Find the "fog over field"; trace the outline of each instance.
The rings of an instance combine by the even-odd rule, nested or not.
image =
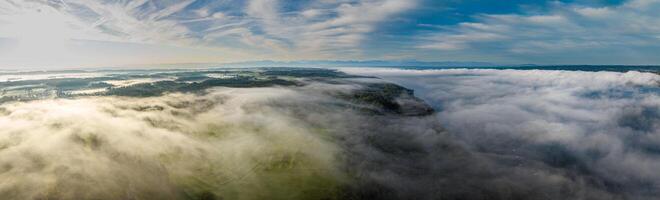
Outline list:
[[[76,90],[101,85],[98,81],[133,80],[125,76],[75,79],[76,88],[58,79],[25,82],[47,88],[56,87],[58,97],[9,101],[0,104],[0,176],[0,195],[5,199],[651,199],[659,194],[660,177],[656,171],[660,165],[657,147],[660,143],[660,112],[659,75],[643,73],[463,69],[419,70],[345,68],[346,74],[330,70],[287,69],[283,70],[234,71],[230,74],[250,74],[224,80],[202,75],[216,71],[184,72],[168,72],[169,81],[110,86],[101,93],[78,95],[59,90]],[[386,82],[392,82],[415,90],[414,94],[435,108],[436,112],[430,112],[421,101],[402,88]],[[5,82],[13,93],[22,82]],[[134,77],[162,77],[161,71]]]

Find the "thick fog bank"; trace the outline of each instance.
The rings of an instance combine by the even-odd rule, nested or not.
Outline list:
[[[475,155],[493,160],[488,170],[501,177],[494,179],[489,175],[474,175],[466,178],[479,177],[487,181],[512,182],[516,187],[501,186],[489,189],[482,185],[466,188],[474,193],[481,193],[485,190],[496,190],[498,194],[522,192],[531,195],[522,199],[656,199],[660,194],[660,106],[660,75],[649,73],[629,72],[625,73],[525,70],[483,70],[471,69],[428,70],[362,69],[355,68],[342,70],[348,73],[377,76],[413,89],[416,94],[432,104],[438,111],[438,119],[456,143],[464,144]],[[505,196],[467,196],[476,199],[512,199]],[[543,185],[529,184],[529,180],[547,182]]]
[[[660,194],[659,153],[660,103],[657,74],[639,73],[488,70],[447,70],[425,71],[379,69],[345,69],[351,73],[378,76],[414,89],[416,94],[432,104],[439,113],[429,115],[429,108],[410,96],[410,91],[369,78],[323,79],[300,79],[304,84],[285,86],[240,89],[218,87],[190,93],[167,93],[151,97],[88,96],[68,99],[54,99],[0,104],[0,198],[5,199],[349,199],[652,199]]]
[[[430,196],[432,187],[424,185],[434,179],[429,176],[436,163],[430,152],[443,148],[443,154],[462,154],[460,148],[446,140],[438,123],[432,115],[412,116],[378,111],[376,105],[362,103],[346,97],[364,85],[354,83],[328,84],[311,82],[303,87],[277,87],[244,89],[216,88],[194,94],[173,93],[157,97],[88,97],[7,103],[0,105],[0,195],[4,199],[370,199],[405,199]],[[465,156],[441,158],[446,163],[464,162]],[[443,166],[452,169],[458,166]]]

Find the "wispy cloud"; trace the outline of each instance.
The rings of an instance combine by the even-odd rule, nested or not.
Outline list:
[[[577,4],[555,3],[549,6],[549,12],[538,13],[504,14],[484,14],[475,16],[477,22],[466,22],[456,25],[440,27],[437,32],[429,33],[418,47],[425,49],[448,51],[477,51],[481,54],[487,54],[532,60],[542,60],[546,62],[553,60],[557,63],[574,61],[583,62],[587,59],[602,61],[616,61],[606,58],[615,55],[616,59],[637,57],[636,62],[645,63],[638,57],[649,57],[645,52],[650,48],[658,50],[660,40],[659,17],[653,8],[660,8],[660,1],[650,0],[632,0],[618,6],[602,7],[590,7]]]
[[[407,11],[415,6],[415,1],[376,0],[332,1],[310,1],[293,10],[285,10],[286,7],[300,3],[288,1],[266,1],[262,0],[206,2],[193,0],[179,1],[122,1],[46,0],[34,1],[13,0],[0,3],[0,20],[15,23],[22,13],[33,12],[49,12],[48,16],[59,16],[75,34],[66,35],[72,39],[83,39],[120,42],[149,43],[234,49],[244,51],[253,51],[278,55],[299,55],[305,57],[314,57],[319,55],[334,56],[341,52],[360,52],[361,43],[368,34],[376,29],[379,23],[385,23],[388,17]],[[12,29],[2,29],[0,36],[13,37]]]
[[[652,64],[660,62],[654,52],[660,50],[660,25],[656,11],[660,2],[655,0],[628,0],[618,4],[598,4],[585,1],[561,2],[517,1],[513,3],[496,3],[484,0],[482,7],[473,8],[477,1],[438,2],[429,0],[342,0],[338,1],[316,0],[302,1],[280,0],[233,0],[213,1],[191,0],[177,1],[155,0],[7,0],[0,2],[0,37],[18,37],[25,32],[50,33],[71,39],[139,44],[212,49],[217,60],[271,59],[276,60],[316,60],[321,59],[358,60],[398,58],[429,60],[480,61],[508,63],[571,64]],[[238,53],[245,55],[240,58],[227,55]]]

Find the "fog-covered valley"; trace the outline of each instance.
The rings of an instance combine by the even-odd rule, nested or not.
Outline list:
[[[570,71],[463,69],[418,70],[346,68],[341,70],[282,68],[224,70],[124,71],[65,72],[55,77],[35,72],[9,75],[23,77],[1,82],[4,101],[0,107],[0,195],[5,199],[383,199],[653,199],[658,190],[656,139],[660,125],[658,83],[660,79],[656,74],[633,72],[578,72]],[[40,88],[52,95],[38,96],[28,88]],[[45,78],[29,78],[33,73]],[[88,93],[72,92],[97,89]]]
[[[609,71],[607,67],[589,66],[585,68],[574,67],[577,71],[559,70],[546,70],[551,68],[538,67],[524,70],[468,69],[415,70],[354,68],[342,70],[348,73],[377,76],[415,90],[417,95],[436,108],[438,120],[455,141],[465,145],[471,153],[491,159],[495,164],[488,170],[511,173],[496,179],[503,182],[514,182],[516,187],[499,188],[498,191],[526,191],[530,196],[491,196],[484,199],[563,199],[655,199],[660,193],[660,177],[657,172],[660,162],[658,151],[660,132],[660,77],[656,70],[651,72],[625,71]],[[534,186],[537,181],[543,182],[544,186]]]

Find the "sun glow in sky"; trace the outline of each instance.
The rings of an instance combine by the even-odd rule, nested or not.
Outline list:
[[[18,10],[13,14],[4,16],[2,19],[4,37],[9,38],[11,45],[2,52],[0,60],[10,67],[65,67],[70,64],[73,65],[79,64],[71,61],[82,59],[76,55],[82,55],[74,51],[72,41],[81,31],[72,26],[67,20],[67,16],[62,14],[58,10],[45,7],[35,7],[37,8]]]
[[[412,0],[346,0],[338,1],[316,0],[301,1],[285,0],[229,0],[221,1],[179,0],[2,0],[0,4],[0,67],[71,67],[174,63],[211,63],[256,60],[412,60],[439,61],[475,61],[501,63],[568,64],[659,64],[660,60],[656,55],[660,48],[660,21],[656,11],[660,8],[660,0],[530,0],[496,1],[471,0],[461,1]]]
[[[25,8],[11,10],[4,8],[10,12],[4,13],[0,12],[0,40],[0,57],[0,68],[68,68],[125,65],[142,65],[191,62],[217,62],[213,55],[218,53],[216,49],[210,48],[195,48],[176,44],[158,43],[137,40],[133,41],[129,39],[103,33],[98,26],[102,21],[89,24],[69,13],[71,9],[62,5],[62,7],[54,7],[47,5],[41,5],[39,1],[32,3],[25,1]],[[4,4],[0,3],[1,12]]]
[[[9,56],[13,59],[27,61],[31,60],[35,64],[47,64],[47,62],[55,62],[59,59],[68,57],[72,54],[67,47],[73,30],[69,29],[65,21],[55,13],[51,13],[44,11],[32,11],[23,14],[17,15],[10,19],[12,23],[7,28],[13,30],[17,34],[13,36],[17,41],[17,45],[9,52]]]

